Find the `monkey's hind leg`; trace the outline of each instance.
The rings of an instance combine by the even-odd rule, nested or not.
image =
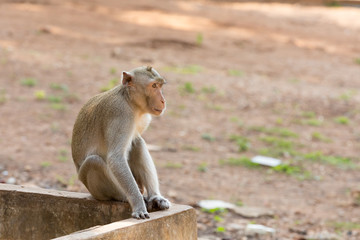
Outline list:
[[[127,201],[124,195],[116,184],[110,176],[105,162],[100,156],[96,155],[90,155],[84,161],[79,169],[78,176],[79,174],[79,180],[81,180],[87,188],[93,197],[98,200],[112,200]]]

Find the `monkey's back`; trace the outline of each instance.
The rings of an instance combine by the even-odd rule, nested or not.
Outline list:
[[[78,170],[85,158],[90,155],[95,154],[99,155],[104,159],[106,158],[107,148],[107,144],[104,139],[106,134],[103,130],[107,124],[115,118],[121,118],[124,114],[123,113],[131,110],[120,90],[121,86],[118,86],[113,89],[95,96],[90,99],[81,109],[74,124],[71,147],[72,149],[72,156],[77,169]]]

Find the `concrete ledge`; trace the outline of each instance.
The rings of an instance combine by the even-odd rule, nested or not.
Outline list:
[[[196,220],[195,210],[188,206],[180,205],[173,205],[169,210],[150,213],[150,219],[144,220],[138,220],[130,218],[131,214],[131,210],[129,204],[121,202],[111,201],[98,201],[93,199],[89,194],[30,188],[19,186],[0,184],[0,239],[50,239],[56,237],[61,237],[57,240],[74,239],[164,239],[174,240],[181,239],[197,239]]]
[[[80,239],[78,240],[93,239],[111,240],[122,239],[137,239],[141,240],[145,239],[164,240],[162,239],[175,240],[188,240],[197,239],[196,218],[194,209],[188,206],[178,205],[173,205],[170,210],[154,212],[150,214],[151,218],[146,220],[128,219],[102,226],[95,227],[59,238],[55,240],[61,240]]]

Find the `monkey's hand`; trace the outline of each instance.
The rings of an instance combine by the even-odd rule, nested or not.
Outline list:
[[[165,198],[160,195],[156,195],[149,197],[146,202],[147,207],[148,211],[160,210],[164,210],[169,208],[171,205],[171,203]]]

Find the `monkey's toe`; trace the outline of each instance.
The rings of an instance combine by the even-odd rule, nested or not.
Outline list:
[[[169,209],[169,208],[171,205],[171,203],[165,198],[161,196],[152,196],[147,202],[147,207],[148,211],[161,210]]]
[[[150,218],[149,214],[146,212],[133,212],[132,215],[133,218],[140,219],[146,219]]]
[[[170,205],[170,202],[166,199],[161,199],[158,203],[159,209],[163,210],[165,209],[169,209]]]

